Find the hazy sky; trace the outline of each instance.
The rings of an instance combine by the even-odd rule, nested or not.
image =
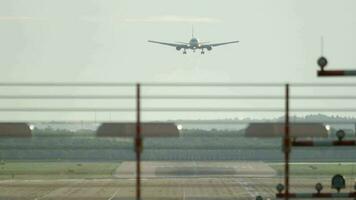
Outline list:
[[[0,81],[5,82],[35,81],[106,82],[168,82],[172,81],[185,82],[339,82],[356,82],[356,78],[321,79],[316,77],[316,60],[320,55],[320,37],[324,36],[325,44],[324,52],[332,68],[356,68],[356,0],[238,0],[182,0],[178,1],[158,0],[141,1],[137,0],[0,0]],[[147,43],[149,39],[170,42],[180,41],[187,42],[190,38],[192,25],[194,25],[196,35],[201,41],[221,42],[239,39],[240,43],[216,48],[204,55],[188,52],[187,56],[170,47]]]
[[[182,0],[178,1],[156,0],[145,1],[133,0],[0,0],[0,54],[0,77],[2,81],[137,81],[225,81],[229,82],[266,81],[282,82],[289,81],[320,81],[315,75],[316,66],[315,62],[320,54],[320,35],[325,37],[325,53],[333,67],[356,68],[356,0],[250,0],[246,1],[232,0],[213,1],[199,0]],[[149,39],[160,40],[170,42],[190,40],[191,25],[195,26],[197,37],[204,41],[217,42],[233,40],[241,40],[239,44],[216,48],[202,56],[198,53],[183,55],[173,48],[147,43]]]

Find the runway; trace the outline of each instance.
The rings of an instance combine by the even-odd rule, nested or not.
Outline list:
[[[171,162],[155,161],[153,162],[147,161],[141,163],[142,168],[141,172],[143,178],[165,178],[194,177],[202,178],[205,177],[209,178],[214,177],[224,177],[222,178],[230,177],[271,177],[276,175],[275,170],[263,162],[246,162],[242,161],[238,162],[234,161],[228,162],[195,161],[183,162]],[[135,178],[135,162],[123,162],[116,170],[114,177],[119,178]]]
[[[238,162],[169,162],[144,162],[144,167],[146,164],[145,174],[142,180],[142,195],[143,199],[163,199],[208,200],[253,199],[258,195],[268,198],[273,198],[276,192],[275,187],[277,184],[283,182],[283,178],[274,174],[265,163],[259,162],[246,162],[242,163]],[[111,179],[67,179],[45,180],[6,180],[0,181],[0,200],[95,200],[130,200],[135,199],[135,180],[133,174],[129,174],[125,176],[121,176],[123,172],[132,170],[132,163],[129,162],[117,168]],[[314,186],[316,182],[322,182],[326,191],[332,191],[330,188],[330,179],[325,177],[321,178],[309,177],[292,177],[291,182],[292,187],[290,191],[297,192],[314,192]],[[161,172],[162,168],[167,167],[168,171]],[[196,171],[202,169],[206,170],[204,173]],[[215,172],[209,178],[208,172]],[[259,173],[255,169],[260,169],[263,173]],[[352,189],[346,187],[346,191]],[[237,173],[236,170],[242,170]]]
[[[189,200],[198,199],[218,200],[227,199],[254,199],[255,196],[260,195],[270,198],[273,198],[276,192],[274,188],[277,183],[281,182],[281,178],[263,177],[265,178],[251,178],[241,177],[239,178],[195,178],[161,179],[157,178],[151,179],[144,179],[142,182],[142,195],[144,199],[185,199]],[[72,200],[108,200],[135,199],[135,181],[128,179],[114,179],[96,180],[44,180],[22,181],[2,181],[0,184],[0,200],[18,200],[22,199],[27,200],[61,200],[65,199]],[[316,181],[312,178],[304,178],[292,181],[293,188],[292,191],[296,192],[307,191],[312,192]],[[329,180],[324,178],[319,180],[328,186]]]

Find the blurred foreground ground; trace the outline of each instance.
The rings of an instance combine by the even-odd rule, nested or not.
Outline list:
[[[210,200],[217,199],[254,199],[256,195],[273,198],[276,192],[275,187],[277,183],[284,182],[281,173],[281,163],[245,162],[143,162],[143,177],[142,181],[143,187],[142,199],[206,199]],[[65,199],[72,200],[94,200],[135,199],[134,162],[123,162],[114,164],[106,163],[101,165],[84,163],[80,166],[66,163],[61,167],[71,169],[70,173],[82,173],[80,178],[64,176],[55,176],[48,174],[46,179],[34,175],[29,179],[30,175],[4,179],[0,181],[0,200],[7,200],[34,199],[61,200]],[[314,192],[314,183],[321,182],[324,186],[324,191],[331,191],[330,184],[333,170],[338,169],[349,172],[346,176],[348,187],[343,191],[348,192],[352,191],[352,182],[356,180],[352,170],[356,163],[325,163],[317,164],[304,163],[296,165],[292,165],[291,192]],[[74,171],[76,167],[85,169]],[[61,163],[57,163],[57,168],[60,169]],[[97,174],[93,179],[92,172]],[[47,162],[41,167],[46,168]],[[99,169],[106,166],[107,170]],[[39,164],[34,167],[41,168]],[[92,170],[96,169],[97,173]]]

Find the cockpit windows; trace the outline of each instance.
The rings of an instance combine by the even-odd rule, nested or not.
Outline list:
[[[191,43],[198,43],[198,40],[196,38],[192,38],[190,42]]]

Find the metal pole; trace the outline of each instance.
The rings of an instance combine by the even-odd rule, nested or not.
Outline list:
[[[136,115],[136,133],[135,142],[136,162],[136,200],[141,200],[141,158],[142,144],[141,131],[141,127],[140,110],[141,112],[140,103],[140,86],[139,82],[136,86],[136,110],[137,108]]]
[[[289,84],[286,84],[285,89],[285,129],[284,144],[285,162],[285,200],[288,200],[289,198],[289,172],[290,146],[290,142],[289,117]]]
[[[318,76],[321,77],[339,76],[356,76],[356,70],[319,70],[317,73]]]

